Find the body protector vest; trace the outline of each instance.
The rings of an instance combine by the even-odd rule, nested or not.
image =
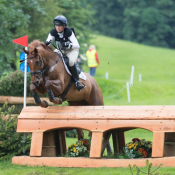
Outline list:
[[[55,28],[50,31],[50,34],[55,37],[55,41],[57,45],[57,47],[61,49],[62,50],[66,50],[69,48],[63,48],[61,43],[64,42],[70,43],[70,40],[68,39],[72,34],[73,30],[71,28],[67,27],[65,27],[63,31],[64,32],[58,33]]]
[[[93,50],[89,51],[89,49],[86,53],[86,55],[88,59],[88,67],[97,67],[98,65],[98,64],[95,57],[96,51],[97,50]]]

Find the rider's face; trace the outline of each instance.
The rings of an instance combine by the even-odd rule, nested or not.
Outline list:
[[[55,27],[58,33],[59,32],[60,33],[64,30],[65,26],[61,26],[57,25]]]

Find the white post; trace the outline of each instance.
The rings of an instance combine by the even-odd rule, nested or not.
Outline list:
[[[25,65],[24,78],[24,96],[23,107],[26,107],[26,101],[27,87],[27,54],[25,54]],[[25,50],[28,50],[28,47],[25,47]]]
[[[132,66],[130,79],[130,85],[132,88],[133,84],[134,72],[134,66]]]
[[[139,74],[139,80],[141,83],[142,79],[142,74]]]
[[[108,73],[107,71],[106,73],[106,79],[108,79],[109,78]]]
[[[130,104],[130,95],[129,82],[126,83],[127,89],[127,93],[128,101]]]
[[[25,65],[24,78],[24,96],[23,107],[26,107],[26,102],[27,88],[27,54],[25,54]],[[25,142],[25,135],[24,133],[23,140],[23,145]],[[28,50],[28,47],[25,47],[25,50]],[[25,150],[23,150],[23,153],[25,153]]]

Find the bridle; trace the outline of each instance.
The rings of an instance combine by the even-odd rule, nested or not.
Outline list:
[[[42,60],[44,63],[44,59],[39,55],[35,55],[31,57],[27,57],[27,59],[31,59],[36,57],[39,56],[40,69],[36,71],[30,72],[31,73],[31,77],[32,76],[38,77],[37,78],[40,85],[40,79],[42,76],[43,80],[45,86],[45,74],[49,69],[60,61],[61,57],[58,58],[54,64],[50,65],[49,65],[52,60],[57,56],[55,55],[59,55],[57,52],[52,58],[46,68],[44,69],[42,65]],[[35,83],[37,82],[32,83],[36,86],[39,86]],[[40,74],[40,76],[39,76],[35,74]]]

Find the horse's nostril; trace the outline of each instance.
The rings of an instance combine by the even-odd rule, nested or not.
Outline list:
[[[34,85],[38,86],[40,82],[41,81],[37,81],[33,83]]]

